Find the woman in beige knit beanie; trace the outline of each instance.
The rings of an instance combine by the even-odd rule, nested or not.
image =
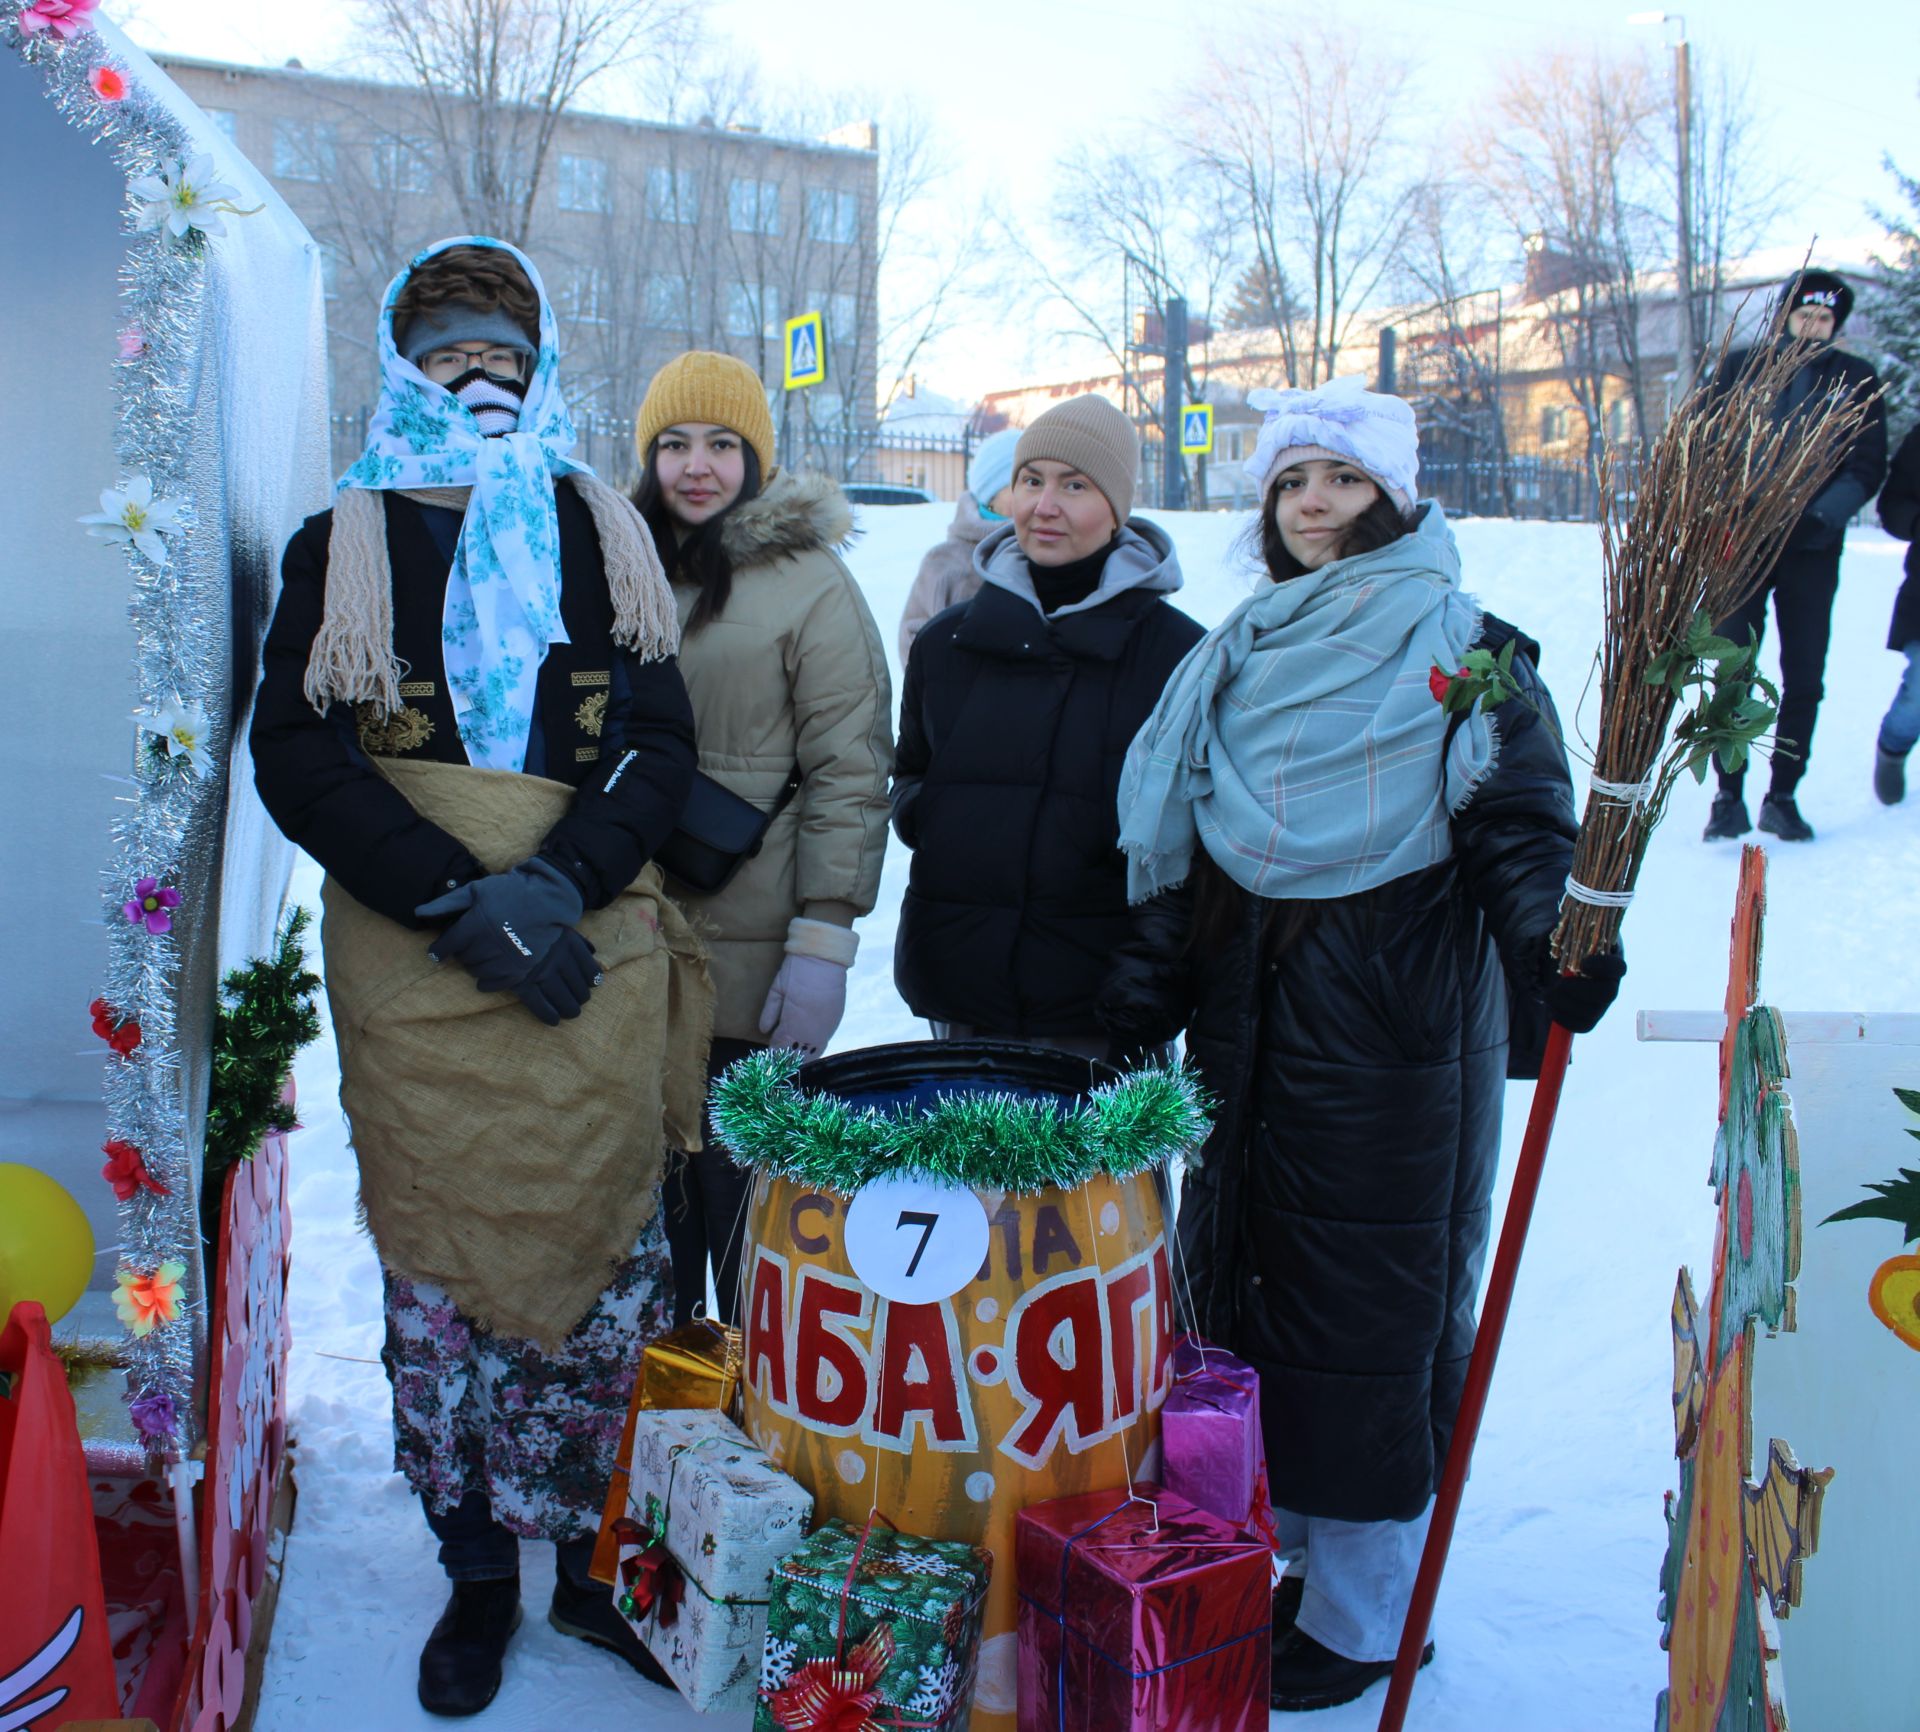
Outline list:
[[[1133,930],[1117,836],[1115,792],[1123,752],[1201,629],[1167,599],[1183,582],[1170,540],[1158,526],[1130,517],[1140,443],[1131,421],[1104,398],[1083,395],[1055,405],[1024,431],[1016,448],[1010,521],[982,539],[973,558],[983,584],[970,601],[936,616],[914,641],[906,672],[892,813],[897,834],[916,852],[895,949],[895,981],[908,1005],[943,1037],[1012,1039],[1121,1062],[1093,1010],[1115,954]]]

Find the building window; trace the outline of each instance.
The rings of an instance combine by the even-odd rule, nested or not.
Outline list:
[[[1541,412],[1540,437],[1543,444],[1555,444],[1565,441],[1569,435],[1570,411],[1564,406],[1544,406]]]
[[[574,322],[599,324],[608,322],[610,299],[605,271],[597,267],[579,267],[571,272],[564,283],[560,299],[560,312]]]
[[[810,188],[807,195],[808,231],[811,239],[818,242],[848,244],[859,239],[859,198],[855,192],[822,188]]]
[[[698,198],[696,177],[691,170],[675,170],[665,167],[655,167],[648,170],[647,181],[648,215],[651,221],[692,224],[698,221]]]
[[[236,138],[236,112],[229,109],[207,107],[202,111],[216,128],[228,141],[233,142]]]
[[[336,130],[327,123],[276,120],[274,129],[273,172],[277,178],[316,182],[332,180],[336,171]]]
[[[689,285],[686,278],[655,273],[645,278],[645,321],[648,326],[663,330],[684,331],[691,325]]]
[[[727,329],[730,336],[748,338],[756,337],[779,339],[783,333],[778,290],[771,285],[736,282],[729,285],[727,297]]]
[[[738,178],[731,180],[729,192],[729,225],[735,232],[777,235],[781,232],[780,219],[779,182]]]
[[[431,140],[390,137],[377,140],[373,147],[373,168],[375,184],[383,190],[411,194],[427,194],[433,190]]]
[[[593,157],[563,154],[559,158],[557,188],[559,209],[567,211],[603,213],[609,209],[608,192],[608,166],[605,160]]]
[[[336,246],[327,242],[318,242],[317,246],[320,260],[324,298],[330,301],[337,298],[340,256]]]
[[[1615,443],[1624,443],[1630,436],[1632,419],[1630,401],[1623,397],[1615,399],[1608,409],[1607,420],[1608,438]]]
[[[825,323],[831,342],[852,346],[859,337],[858,299],[853,294],[834,294],[826,298]]]

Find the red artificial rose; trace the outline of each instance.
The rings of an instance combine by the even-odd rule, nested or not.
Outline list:
[[[103,1151],[109,1158],[102,1169],[102,1176],[112,1187],[118,1200],[125,1202],[134,1197],[143,1187],[158,1195],[169,1195],[170,1191],[151,1176],[139,1147],[115,1137],[104,1144]]]
[[[142,1032],[138,1022],[130,1018],[125,1018],[102,998],[96,998],[88,1007],[91,1013],[93,1033],[106,1041],[118,1055],[127,1056],[142,1043]]]
[[[1437,664],[1430,669],[1429,680],[1429,689],[1435,701],[1444,703],[1453,677]]]

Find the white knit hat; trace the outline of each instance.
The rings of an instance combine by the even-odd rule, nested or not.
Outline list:
[[[1403,510],[1412,510],[1418,470],[1418,436],[1413,409],[1400,397],[1368,391],[1362,378],[1350,375],[1310,390],[1255,390],[1247,395],[1248,406],[1265,411],[1265,419],[1245,470],[1262,498],[1275,474],[1298,463],[1318,459],[1352,463],[1377,482]]]

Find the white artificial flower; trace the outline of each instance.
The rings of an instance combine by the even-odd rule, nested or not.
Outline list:
[[[165,744],[169,758],[185,757],[196,776],[205,776],[211,768],[209,745],[211,730],[205,711],[176,699],[160,709],[156,715],[135,718],[141,728],[158,736]]]
[[[185,239],[192,228],[213,236],[225,233],[220,211],[242,214],[233,203],[238,189],[216,181],[212,155],[204,154],[133,181],[130,191],[141,206],[136,224],[141,231],[164,228],[173,240]]]
[[[181,518],[187,501],[174,499],[154,500],[151,477],[135,474],[121,490],[107,489],[100,494],[101,512],[83,516],[78,520],[89,526],[89,533],[105,540],[132,544],[153,564],[165,566],[169,556],[160,534],[176,532],[184,527]]]

